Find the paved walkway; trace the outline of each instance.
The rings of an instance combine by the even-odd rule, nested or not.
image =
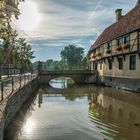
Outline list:
[[[15,91],[19,89],[25,85],[29,82],[37,77],[37,74],[31,74],[33,75],[29,74],[28,75],[26,74],[25,74],[21,76],[13,76],[13,78],[6,79],[8,80],[4,82],[3,81],[3,86],[1,82],[0,84],[0,121],[3,114],[3,111],[5,107],[6,103],[6,101],[11,94],[15,92]],[[2,91],[3,93],[3,101],[2,98]],[[3,87],[3,92],[2,89],[2,85]]]

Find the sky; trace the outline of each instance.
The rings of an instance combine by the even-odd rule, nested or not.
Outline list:
[[[35,59],[31,60],[34,62],[39,60],[41,61],[45,61],[48,59],[60,60],[60,53],[62,49],[66,46],[70,44],[74,44],[78,47],[83,47],[85,51],[85,56],[88,51],[97,38],[102,32],[104,29],[114,23],[116,18],[115,15],[115,9],[119,8],[123,9],[123,14],[125,14],[131,10],[136,4],[136,0],[27,0],[19,5],[21,15],[19,16],[19,20],[12,19],[12,25],[18,30],[20,37],[25,37],[30,44],[31,44],[32,48],[35,52]]]

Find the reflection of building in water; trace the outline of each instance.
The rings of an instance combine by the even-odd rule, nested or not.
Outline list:
[[[136,95],[132,95],[131,93],[127,94],[128,93],[121,93],[121,91],[119,90],[110,91],[108,88],[106,88],[102,90],[97,94],[95,93],[90,95],[90,97],[89,97],[91,101],[89,106],[89,114],[96,118],[100,118],[104,124],[111,124],[117,126],[116,130],[120,132],[118,135],[125,134],[126,137],[129,137],[129,133],[131,140],[136,140],[140,139],[140,97]]]
[[[41,106],[43,99],[42,94],[43,96],[43,90],[40,88],[38,92],[38,107],[42,107]]]

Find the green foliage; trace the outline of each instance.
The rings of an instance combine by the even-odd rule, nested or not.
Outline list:
[[[34,51],[32,51],[31,47],[26,41],[24,38],[18,38],[18,34],[16,30],[13,30],[11,26],[10,27],[10,22],[12,15],[15,15],[17,19],[19,14],[18,4],[22,1],[25,1],[23,0],[1,0],[0,3],[0,10],[2,11],[0,21],[0,61],[2,65],[9,64],[13,64],[18,67],[26,67],[30,65],[31,63],[31,59],[35,57],[33,55]],[[5,10],[5,5],[9,5],[9,6],[13,7],[14,10],[12,12],[12,8]],[[7,12],[10,10],[10,13]]]
[[[52,59],[48,59],[50,60],[47,60],[45,64],[46,66],[46,70],[50,71],[49,70],[51,71],[52,70],[58,71],[56,70],[62,70],[62,68],[60,62],[61,61],[55,61]]]
[[[66,67],[71,70],[72,69],[85,69],[86,67],[87,61],[86,63],[86,58],[84,58],[84,49],[80,47],[77,47],[73,45],[69,45],[65,47],[64,50],[61,51],[61,53],[62,61],[66,63],[64,64],[67,65]]]
[[[61,52],[61,58],[63,58],[59,61],[55,61],[52,59],[46,60],[46,62],[42,62],[43,66],[43,70],[54,71],[52,70],[56,71],[59,70],[57,71],[73,70],[83,70],[87,69],[88,65],[88,62],[86,57],[84,57],[84,49],[80,47],[78,49],[77,47],[73,45],[68,45],[70,46],[66,46]]]
[[[46,69],[48,70],[52,70],[53,60],[54,59],[50,59],[46,61]]]
[[[18,8],[19,3],[25,0],[0,0],[0,37],[0,68],[1,70],[1,66],[7,64],[14,64],[14,65],[23,67],[30,64],[31,63],[30,60],[31,59],[33,58],[33,51],[32,51],[30,46],[27,44],[25,40],[23,41],[21,41],[18,37],[17,31],[13,30],[10,24],[12,16],[16,16],[15,17],[17,20],[20,13],[20,12]],[[22,48],[24,49],[24,51],[18,51]],[[1,77],[1,71],[0,73],[0,79]],[[24,54],[24,55],[21,54],[25,53]],[[20,45],[20,49],[19,48]]]
[[[32,51],[31,46],[28,44],[27,43],[25,39],[24,38],[20,38],[16,40],[15,52],[15,56],[14,59],[15,57],[14,63],[19,66],[22,67],[26,67],[30,65],[31,63],[31,59],[35,58],[34,57],[33,55],[34,51]]]
[[[13,64],[19,67],[19,66],[22,67],[27,66],[31,63],[31,59],[35,57],[33,55],[34,51],[32,51],[31,46],[28,44],[27,43],[25,39],[23,38],[18,38],[18,34],[17,31],[16,31],[11,28],[8,29],[4,29],[0,30],[0,34],[3,41],[1,44],[0,53],[0,60],[1,60],[3,64]]]

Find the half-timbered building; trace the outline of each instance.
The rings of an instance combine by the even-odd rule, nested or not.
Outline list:
[[[115,11],[116,15],[116,22],[104,30],[102,33],[91,47],[88,54],[90,65],[90,70],[97,70],[99,75],[98,77],[98,81],[112,86],[119,87],[127,89],[132,89],[138,91],[140,91],[140,0],[138,0],[136,6],[130,11],[125,15],[122,15],[122,9],[118,9]]]

